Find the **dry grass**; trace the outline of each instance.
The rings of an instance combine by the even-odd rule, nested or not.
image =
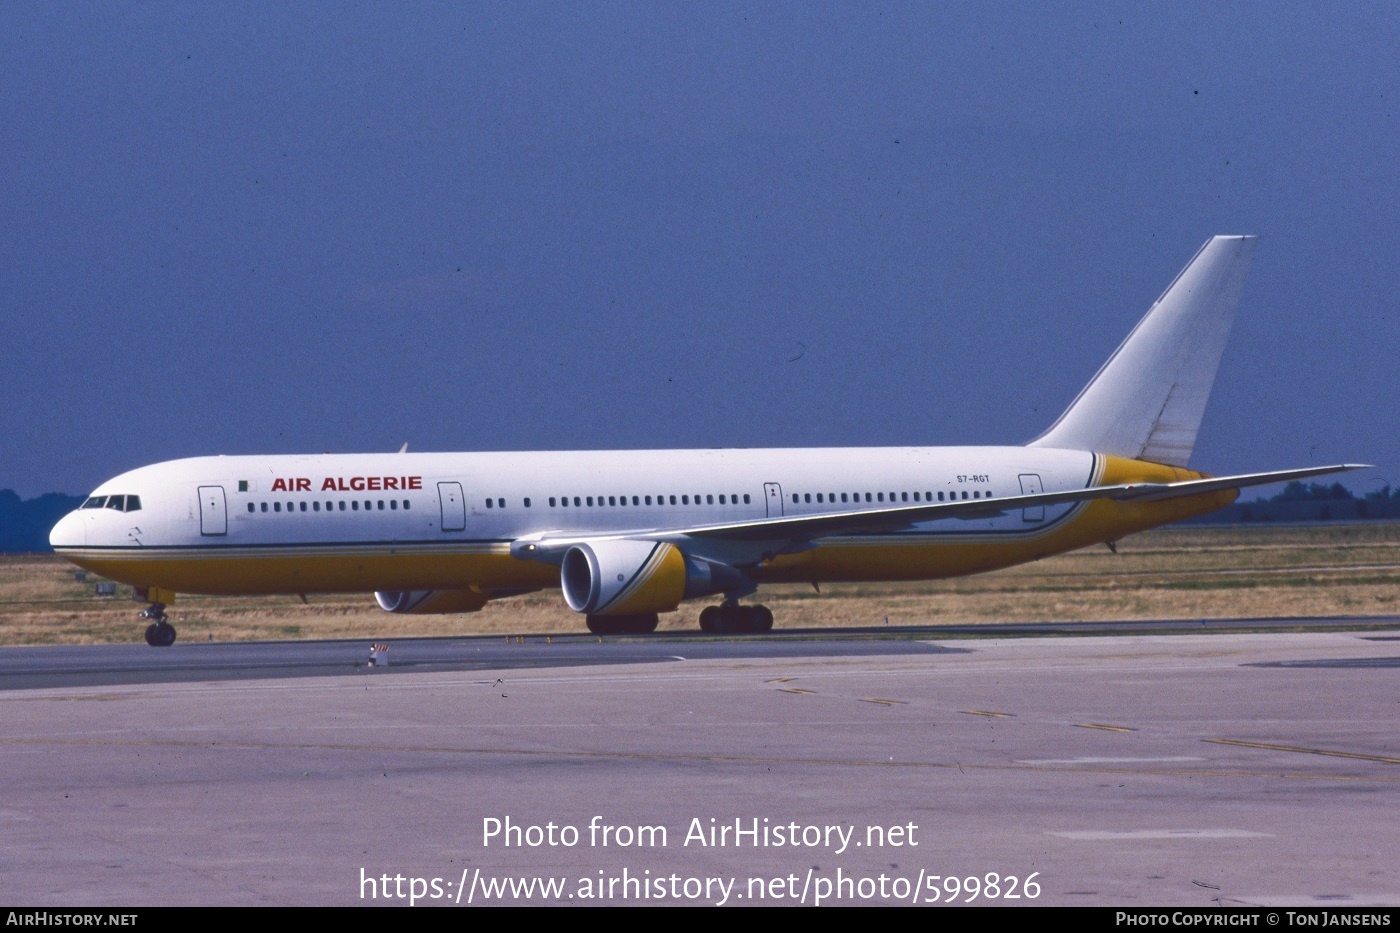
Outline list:
[[[1116,555],[1101,546],[994,573],[957,579],[906,584],[852,584],[823,586],[821,595],[804,586],[767,586],[760,596],[785,628],[890,625],[967,624],[1014,621],[1087,621],[1121,619],[1196,619],[1250,617],[1376,616],[1400,614],[1400,523],[1345,526],[1160,529],[1123,540]],[[400,637],[492,633],[580,632],[583,620],[568,610],[556,591],[500,601],[473,615],[403,616],[380,612],[369,594],[312,596],[306,606],[296,597],[182,597],[169,611],[182,640],[233,640]],[[53,556],[0,557],[0,644],[119,643],[139,640],[142,628],[128,587],[118,587],[117,598],[95,598],[92,577],[78,583],[72,566]],[[662,630],[694,629],[701,602],[662,617]]]

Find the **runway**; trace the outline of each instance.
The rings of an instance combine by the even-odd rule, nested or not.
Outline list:
[[[11,902],[57,906],[533,903],[1032,904],[1141,906],[1400,906],[1400,826],[1391,816],[1400,792],[1393,671],[1400,649],[1393,631],[1349,631],[1339,621],[1321,631],[1056,637],[801,637],[749,642],[699,639],[563,640],[451,639],[393,643],[390,668],[364,668],[364,643],[284,643],[281,647],[184,645],[186,657],[145,648],[7,649],[0,653],[0,764],[5,775],[0,868]]]

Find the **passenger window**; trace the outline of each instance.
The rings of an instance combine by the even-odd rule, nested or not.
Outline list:
[[[492,499],[488,498],[485,501],[486,507],[489,509],[493,508],[494,504]]]
[[[299,505],[299,510],[302,512],[306,512],[308,509],[307,503],[303,500]]]
[[[265,513],[268,511],[268,505],[265,501],[260,504],[260,510]]]
[[[385,510],[385,500],[378,500],[377,505],[378,510]]]
[[[281,512],[281,502],[274,502],[274,512]]]
[[[945,496],[944,492],[940,491],[938,494],[938,501],[944,501]]]
[[[750,504],[750,494],[744,494],[743,497],[744,504]]]
[[[682,495],[682,505],[689,505],[689,495]]]
[[[916,491],[912,494],[915,502],[920,502],[920,493]]]
[[[355,511],[359,510],[359,500],[351,500],[351,509]]]
[[[901,494],[901,501],[905,502],[909,502],[909,493],[905,492]]]
[[[339,502],[338,508],[341,512],[346,510],[346,504],[343,500]]]
[[[389,506],[391,510],[397,510],[398,506],[398,500],[389,500]]]
[[[712,494],[706,494],[706,504],[710,505],[714,504],[714,498]]]
[[[677,499],[675,495],[670,495],[669,500],[670,505],[677,505]]]
[[[531,507],[531,499],[527,496],[523,501],[524,507],[529,508]]]
[[[573,499],[573,503],[574,507],[581,507],[582,501],[580,497],[575,496]]]
[[[248,509],[247,509],[249,513],[255,513],[255,505],[249,501],[248,505]]]
[[[317,501],[313,503],[313,511],[320,512],[320,503],[321,502]]]

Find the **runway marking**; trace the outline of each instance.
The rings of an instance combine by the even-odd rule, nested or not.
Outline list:
[[[107,693],[105,694],[70,694],[39,696],[27,696],[5,697],[5,701],[22,702],[74,702],[97,701],[117,701],[133,699],[150,699],[157,698],[159,694],[119,694]]]
[[[807,695],[815,695],[815,691],[808,690],[800,688],[779,688],[780,692],[784,692],[792,694]]]
[[[1002,712],[979,710],[973,709],[971,710],[963,710],[962,713],[971,715],[994,718],[1014,718],[1014,714]]]
[[[792,681],[798,678],[794,677],[782,677],[764,681],[767,683],[784,683]]]
[[[1273,834],[1231,829],[1193,829],[1177,830],[1162,829],[1158,830],[1102,831],[1089,830],[1083,831],[1048,831],[1047,835],[1076,840],[1125,840],[1188,838],[1254,838],[1263,837],[1272,838]]]
[[[1077,764],[1114,764],[1196,762],[1208,760],[1202,757],[1186,756],[1169,756],[1165,757],[1082,757],[1066,759],[1023,759],[1021,763],[1033,765],[1058,764],[1072,765]]]
[[[1286,751],[1305,754],[1373,761],[1392,764],[1400,764],[1400,758],[1389,757],[1320,749],[1225,739],[1204,739],[1203,741],[1211,743],[1269,750]]]
[[[874,704],[879,704],[888,706],[907,705],[907,701],[901,701],[888,699],[874,698],[861,698],[861,701]]]
[[[0,746],[42,746],[49,745],[124,748],[139,747],[219,750],[326,751],[366,752],[381,755],[388,753],[576,758],[574,759],[690,762],[715,762],[737,764],[779,764],[808,766],[823,765],[830,766],[1002,771],[1031,771],[1048,773],[1138,775],[1341,781],[1400,784],[1400,776],[1386,777],[1268,771],[1239,771],[1196,769],[1154,769],[1051,767],[1026,764],[976,764],[954,761],[908,761],[820,758],[742,756],[715,754],[675,754],[544,749],[427,746],[396,746],[331,743],[216,742],[185,740],[143,740],[30,738],[0,738]]]
[[[1094,723],[1079,723],[1074,726],[1081,728],[1092,729],[1125,733],[1138,731],[1136,728]]]

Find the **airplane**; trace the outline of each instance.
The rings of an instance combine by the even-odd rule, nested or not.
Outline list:
[[[50,533],[53,550],[79,566],[134,587],[150,646],[169,646],[177,636],[164,611],[177,592],[214,595],[373,592],[379,606],[392,613],[470,613],[494,599],[558,586],[566,603],[597,634],[646,634],[685,600],[723,597],[698,614],[703,632],[750,633],[771,630],[774,614],[762,604],[740,604],[765,584],[919,580],[960,576],[1020,564],[1209,512],[1233,502],[1240,489],[1362,468],[1345,464],[1216,477],[1187,468],[1257,240],[1251,236],[1215,236],[1208,240],[1060,417],[1040,436],[1021,446],[425,453],[194,457],[141,467],[103,483]]]

